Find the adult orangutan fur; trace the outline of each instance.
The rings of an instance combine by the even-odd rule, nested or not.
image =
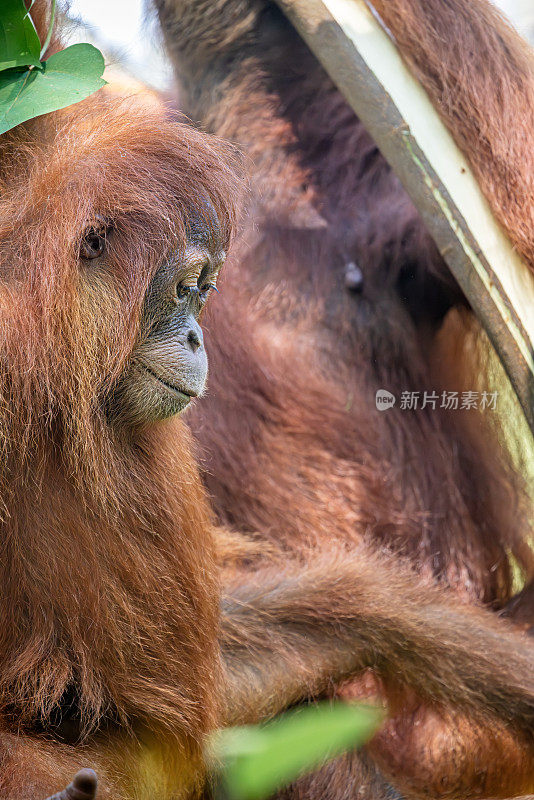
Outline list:
[[[293,554],[333,544],[378,546],[410,559],[418,571],[452,587],[465,600],[514,613],[524,628],[533,624],[532,585],[512,601],[514,562],[532,582],[531,511],[520,481],[486,416],[440,408],[442,391],[481,389],[470,354],[476,334],[466,303],[402,189],[348,105],[273,2],[261,0],[155,0],[166,43],[176,68],[181,106],[202,127],[240,144],[249,158],[252,189],[245,228],[226,269],[219,302],[208,310],[206,339],[211,356],[210,392],[188,418],[203,452],[204,478],[221,522],[242,530],[253,530]],[[534,84],[531,53],[492,5],[484,0],[389,0],[373,4],[467,157],[494,212],[529,265],[534,269]],[[534,790],[532,739],[507,726],[482,726],[474,719],[422,704],[423,677],[411,684],[416,693],[406,693],[391,676],[388,682],[367,681],[340,689],[345,697],[385,692],[395,718],[369,749],[387,777],[406,794],[452,797],[504,796]],[[383,796],[384,788],[369,762],[353,757],[297,785],[290,797]],[[397,588],[387,590],[377,569],[375,590],[390,613],[411,616]],[[436,409],[402,410],[401,392],[433,392],[439,397]],[[387,389],[397,396],[396,408],[380,413],[374,406],[378,389]]]

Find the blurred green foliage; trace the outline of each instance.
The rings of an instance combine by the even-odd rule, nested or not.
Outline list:
[[[239,727],[222,730],[213,737],[211,745],[211,757],[220,767],[221,796],[237,800],[261,800],[310,770],[340,754],[363,744],[377,731],[384,718],[383,710],[371,707],[350,705],[338,703],[322,703],[292,710],[264,725]]]

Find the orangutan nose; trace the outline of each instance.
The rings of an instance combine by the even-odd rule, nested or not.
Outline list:
[[[191,328],[187,335],[187,345],[192,352],[196,353],[199,348],[203,346],[203,336],[201,328],[197,324],[197,326]]]

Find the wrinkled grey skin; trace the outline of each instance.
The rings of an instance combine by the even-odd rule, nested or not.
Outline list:
[[[189,244],[180,260],[172,256],[159,268],[150,285],[146,298],[140,337],[133,351],[129,368],[119,387],[121,416],[131,422],[150,422],[172,416],[183,411],[193,397],[200,396],[205,388],[208,366],[202,331],[198,320],[202,309],[213,286],[224,257],[222,250],[197,241]]]
[[[214,286],[225,255],[219,240],[200,220],[191,226],[185,251],[172,252],[155,274],[148,288],[143,308],[140,332],[125,373],[116,386],[108,403],[108,415],[124,424],[141,425],[170,417],[182,412],[194,397],[200,396],[205,389],[208,365],[199,318],[202,310]]]

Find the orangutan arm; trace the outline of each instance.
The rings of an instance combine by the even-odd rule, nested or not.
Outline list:
[[[412,687],[426,701],[444,703],[483,717],[488,712],[528,730],[534,722],[534,641],[515,633],[507,623],[488,612],[469,605],[423,581],[396,560],[361,549],[357,553],[333,552],[313,555],[307,565],[263,567],[226,585],[222,606],[221,645],[225,670],[225,724],[252,722],[274,714],[305,697],[320,694],[336,683],[370,667],[381,677]]]
[[[264,565],[246,574],[229,565],[222,605],[221,645],[224,672],[223,725],[253,723],[269,717],[304,699],[331,692],[332,686],[369,668],[383,680],[383,696],[393,717],[369,748],[385,774],[400,790],[429,797],[454,796],[460,791],[464,797],[501,796],[530,791],[533,782],[534,742],[532,735],[534,716],[534,641],[515,632],[508,623],[418,579],[415,574],[396,560],[361,549],[355,554],[337,551],[311,555],[308,562]],[[84,789],[81,772],[69,787],[49,800],[93,800],[91,785]],[[493,756],[488,770],[479,771],[490,750]],[[250,557],[257,555],[252,545],[243,551]],[[456,754],[454,765],[449,757],[451,747]],[[414,693],[423,702],[413,702]],[[419,752],[424,737],[425,751]]]
[[[467,159],[494,212],[519,252],[534,270],[534,235],[532,198],[534,175],[534,62],[532,51],[493,4],[484,0],[389,0],[372,0],[372,4],[386,25],[414,75],[424,87]]]

